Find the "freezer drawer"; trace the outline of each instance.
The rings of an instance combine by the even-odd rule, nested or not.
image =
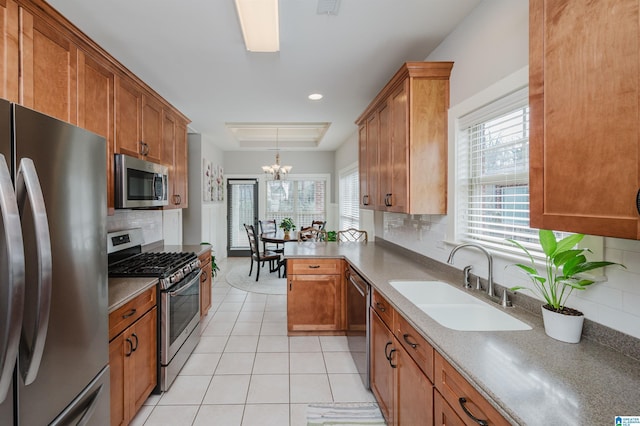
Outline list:
[[[110,388],[109,390],[110,380],[109,368],[107,365],[100,373],[80,394],[49,426],[79,425],[80,426],[88,425],[103,426],[109,426],[110,422],[110,407],[109,402]]]

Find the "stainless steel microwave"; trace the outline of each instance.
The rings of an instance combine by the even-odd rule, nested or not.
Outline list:
[[[130,208],[143,208],[156,207],[168,205],[168,168],[162,165],[138,159],[122,154],[115,154],[115,208],[125,209]]]

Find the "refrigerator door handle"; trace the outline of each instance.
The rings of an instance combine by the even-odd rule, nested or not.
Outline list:
[[[21,218],[24,210],[25,203],[28,199],[31,206],[33,218],[37,251],[38,269],[37,306],[36,315],[31,335],[33,338],[31,342],[27,341],[26,333],[23,332],[20,343],[19,363],[20,369],[25,385],[29,385],[36,379],[43,353],[48,327],[51,300],[52,282],[52,256],[48,220],[42,191],[34,163],[30,158],[22,158],[16,179],[16,195]]]
[[[4,156],[0,153],[0,211],[3,227],[1,231],[6,249],[6,274],[7,284],[5,292],[0,297],[0,303],[6,303],[5,309],[0,307],[0,312],[6,311],[6,316],[0,320],[0,324],[5,324],[1,333],[5,340],[0,341],[0,379],[0,404],[4,401],[12,384],[14,367],[18,352],[24,307],[24,282],[25,278],[24,251],[19,212],[10,173]]]

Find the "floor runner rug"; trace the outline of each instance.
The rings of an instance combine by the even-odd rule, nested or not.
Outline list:
[[[315,404],[309,404],[307,408],[307,426],[338,426],[342,425],[346,426],[359,425],[386,425],[386,424],[376,403],[319,403]]]

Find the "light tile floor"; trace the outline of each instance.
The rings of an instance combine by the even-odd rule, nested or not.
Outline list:
[[[160,395],[151,395],[132,422],[133,426],[229,426],[306,425],[306,409],[309,402],[374,402],[374,396],[363,386],[347,347],[346,336],[287,336],[286,307],[286,295],[268,295],[246,292],[229,286],[222,274],[215,279],[212,290],[213,307],[202,323],[201,340],[169,391]],[[221,265],[222,271],[229,270],[235,262],[248,263],[248,259],[222,259]]]

